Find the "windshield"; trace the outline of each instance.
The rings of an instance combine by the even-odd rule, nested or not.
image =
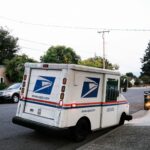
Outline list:
[[[17,83],[15,84],[14,84],[10,86],[7,88],[8,90],[13,89],[18,89],[21,85],[21,83]]]

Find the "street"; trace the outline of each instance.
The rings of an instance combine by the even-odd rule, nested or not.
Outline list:
[[[12,123],[12,117],[15,116],[16,108],[17,108],[17,104],[9,103],[2,103],[4,104],[0,104],[0,150],[27,150],[25,149],[32,150],[50,150],[50,149],[54,150],[58,149],[63,150],[68,150],[72,149],[73,150],[96,138],[108,132],[114,128],[111,128],[96,132],[91,134],[84,142],[76,143],[71,140],[69,136],[66,132],[67,131],[57,132],[50,131],[47,133],[38,133],[33,130],[16,125]],[[134,88],[136,89],[129,89],[127,93],[124,93],[124,95],[129,101],[131,105],[130,112],[131,113],[141,110],[139,109],[143,109],[143,102],[144,100],[143,95],[144,91],[146,91],[150,90],[149,88],[143,89],[145,88],[138,89]]]
[[[125,93],[122,94],[127,98],[130,104],[130,114],[132,114],[144,108],[144,91],[150,91],[150,88],[148,87],[143,88],[143,87],[141,88],[133,88],[127,89],[129,90]]]
[[[35,150],[33,149],[40,150],[50,150],[48,149],[56,150],[54,149],[66,150],[75,149],[101,135],[111,130],[112,128],[96,132],[90,135],[89,136],[85,141],[78,143],[76,143],[70,139],[68,135],[65,131],[59,132],[61,131],[57,132],[50,131],[47,133],[37,133],[36,131],[16,125],[11,122],[12,117],[15,115],[16,107],[17,109],[17,104],[0,104],[0,118],[1,122],[0,126],[0,150],[26,150],[26,149],[31,150]]]

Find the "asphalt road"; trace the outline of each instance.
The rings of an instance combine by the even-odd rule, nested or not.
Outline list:
[[[50,131],[46,133],[39,133],[31,129],[16,125],[12,123],[12,117],[15,116],[16,108],[17,108],[17,104],[12,104],[6,103],[8,104],[0,104],[0,150],[73,150],[100,136],[106,133],[115,128],[115,127],[110,128],[96,132],[92,133],[85,141],[79,143],[75,143],[74,141],[70,139],[69,133],[67,131],[63,131],[59,132]]]
[[[4,104],[0,104],[0,150],[73,150],[96,138],[108,132],[115,128],[111,128],[96,132],[90,135],[84,142],[76,143],[71,140],[67,131],[57,132],[50,131],[47,133],[38,133],[33,130],[16,125],[11,122],[12,118],[15,114],[17,106],[17,104],[6,103]],[[150,90],[150,89],[146,88],[148,89],[131,89],[126,93],[124,93],[124,95],[129,101],[131,105],[130,113],[132,113],[138,111],[138,110],[143,109],[143,100],[144,102],[143,94],[145,90]]]
[[[147,87],[143,88],[132,88],[128,89],[128,91],[124,93],[122,93],[128,100],[130,104],[130,114],[132,114],[138,111],[143,109],[144,107],[144,91],[150,91],[150,87]]]

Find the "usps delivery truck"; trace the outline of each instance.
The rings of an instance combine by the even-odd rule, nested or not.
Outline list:
[[[20,125],[34,129],[45,128],[65,129],[66,128],[70,129],[73,136],[76,141],[80,141],[85,139],[89,132],[92,131],[112,126],[119,124],[123,124],[125,120],[129,120],[133,118],[129,114],[129,104],[125,97],[119,93],[120,89],[120,74],[115,71],[96,68],[70,64],[60,64],[26,63],[25,66],[25,70],[22,84],[21,95],[16,114],[17,115],[13,118],[13,122]]]

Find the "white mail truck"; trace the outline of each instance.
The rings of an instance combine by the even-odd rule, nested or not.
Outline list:
[[[90,131],[92,131],[112,126],[119,124],[123,124],[125,120],[129,120],[133,118],[129,114],[129,104],[123,95],[120,94],[120,73],[115,71],[84,66],[71,64],[65,64],[31,63],[25,63],[25,69],[20,97],[20,99],[15,117],[13,117],[13,122],[20,125],[34,129],[44,128],[47,129],[51,128],[60,129],[70,129],[75,140],[78,141],[84,140]]]

